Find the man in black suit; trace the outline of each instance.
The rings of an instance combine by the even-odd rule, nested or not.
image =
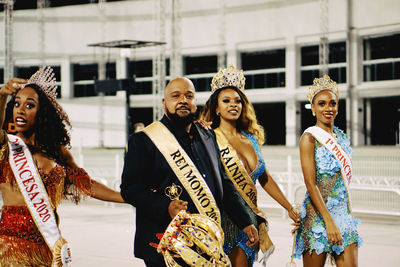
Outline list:
[[[151,244],[158,243],[156,233],[163,233],[171,221],[180,210],[187,210],[191,213],[199,213],[199,207],[193,195],[178,176],[167,160],[168,156],[162,153],[161,146],[165,145],[166,139],[157,144],[145,129],[130,138],[122,176],[121,194],[125,201],[136,207],[136,231],[134,245],[134,255],[144,260],[146,266],[165,266],[163,258]],[[177,78],[169,82],[165,90],[163,102],[165,114],[161,120],[162,126],[174,136],[177,141],[177,147],[186,153],[194,164],[210,193],[215,200],[217,207],[221,213],[226,213],[234,223],[248,235],[250,245],[255,245],[258,241],[258,232],[250,218],[255,217],[248,214],[249,210],[244,208],[240,196],[225,173],[219,156],[219,152],[214,133],[193,123],[194,115],[197,109],[195,99],[195,89],[192,82],[186,78]],[[171,200],[166,194],[166,188],[174,184],[178,185],[183,189],[179,199]],[[202,200],[201,205],[208,202]],[[180,165],[181,169],[186,166]]]

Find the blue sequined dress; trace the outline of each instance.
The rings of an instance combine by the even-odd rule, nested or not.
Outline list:
[[[341,232],[343,240],[343,245],[339,246],[331,244],[328,240],[326,230],[325,223],[322,217],[312,204],[308,191],[299,212],[301,217],[301,225],[297,232],[295,248],[295,257],[300,259],[303,253],[307,252],[311,254],[314,249],[317,254],[325,252],[331,254],[335,253],[338,255],[343,252],[345,247],[357,242],[358,247],[362,245],[362,240],[357,231],[357,227],[360,221],[352,216],[348,208],[348,197],[340,170],[340,163],[336,159],[331,151],[327,150],[323,145],[316,140],[315,145],[316,183],[327,208],[336,224]],[[350,157],[352,153],[349,139],[345,133],[336,127],[334,127],[334,132],[337,137],[337,142]]]
[[[241,248],[245,253],[249,262],[250,266],[252,266],[254,262],[256,253],[256,249],[254,247],[250,247],[245,244],[248,240],[247,235],[234,224],[228,217],[223,215],[222,218],[222,228],[224,229],[225,237],[225,242],[223,248],[225,253],[229,254],[232,249],[237,246]],[[260,176],[264,173],[265,169],[265,163],[262,157],[261,153],[260,148],[255,137],[251,134],[246,133],[242,131],[242,134],[248,138],[251,142],[257,155],[257,164],[253,171],[249,175],[255,184]],[[257,219],[256,214],[252,212],[254,214],[253,223],[258,229],[258,223]],[[251,210],[251,209],[243,199],[240,200],[243,201],[244,206]]]

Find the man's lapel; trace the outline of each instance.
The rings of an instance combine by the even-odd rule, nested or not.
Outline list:
[[[209,158],[213,169],[214,175],[217,179],[216,178],[215,184],[217,188],[216,192],[220,194],[217,198],[222,201],[223,193],[222,178],[220,173],[219,164],[219,158],[216,157],[219,155],[219,151],[216,151],[216,147],[214,141],[210,137],[209,135],[204,133],[205,130],[201,128],[201,126],[196,125],[198,124],[193,123],[193,124],[197,129],[199,133],[200,137],[200,138],[205,146]]]

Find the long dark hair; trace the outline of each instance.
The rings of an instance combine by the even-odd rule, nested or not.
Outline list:
[[[265,140],[264,133],[264,128],[258,123],[253,105],[251,103],[248,99],[246,95],[242,91],[235,87],[223,87],[213,92],[213,93],[207,101],[200,114],[199,120],[209,121],[213,122],[211,126],[214,129],[218,127],[220,123],[220,116],[216,115],[216,110],[218,106],[218,97],[221,91],[225,89],[232,89],[236,91],[239,95],[241,99],[242,103],[242,112],[236,123],[236,127],[239,132],[242,131],[253,134],[256,138],[259,144],[263,145]]]
[[[48,98],[36,84],[29,84],[25,86],[34,89],[38,95],[39,101],[39,109],[36,115],[36,121],[32,129],[35,134],[34,145],[29,147],[32,153],[40,151],[53,160],[60,164],[64,164],[61,147],[63,146],[70,147],[70,135],[69,131],[71,127],[68,117],[61,116],[59,111],[55,107],[52,100]],[[6,114],[6,123],[13,120],[13,110],[15,103],[15,96],[7,103]]]

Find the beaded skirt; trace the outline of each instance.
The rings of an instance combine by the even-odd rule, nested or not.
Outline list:
[[[52,260],[52,254],[35,224],[27,207],[25,206],[3,206],[0,222],[0,266],[44,266],[51,266]]]

